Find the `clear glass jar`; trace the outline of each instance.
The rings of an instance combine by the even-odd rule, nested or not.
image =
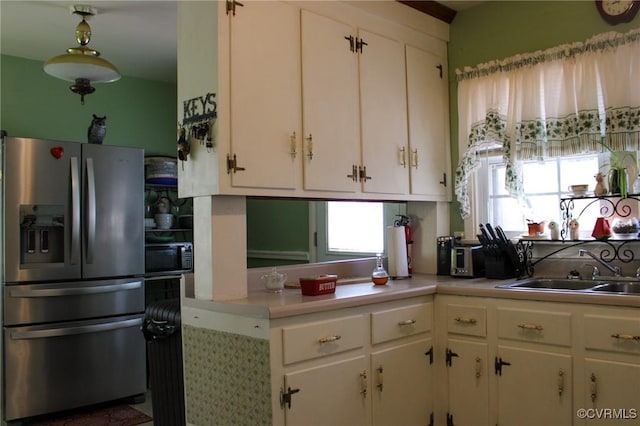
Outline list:
[[[372,273],[372,280],[375,285],[383,285],[387,283],[389,276],[385,269],[383,265],[382,254],[377,254],[376,259],[376,265]]]

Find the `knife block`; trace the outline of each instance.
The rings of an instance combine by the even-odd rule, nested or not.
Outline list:
[[[503,257],[494,257],[485,255],[485,277],[492,279],[501,279],[518,278],[518,273],[514,265],[507,258]]]

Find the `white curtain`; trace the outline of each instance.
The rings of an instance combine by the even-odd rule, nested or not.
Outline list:
[[[461,216],[466,219],[470,214],[469,179],[479,165],[479,151],[487,144],[502,146],[504,159],[507,166],[505,186],[510,195],[520,198],[524,195],[519,163],[524,160],[549,158],[604,151],[603,143],[608,145],[613,151],[640,150],[640,28],[624,34],[612,32],[598,35],[584,42],[569,44],[529,54],[524,54],[458,71],[458,111],[461,158],[456,171],[455,192],[461,207]]]

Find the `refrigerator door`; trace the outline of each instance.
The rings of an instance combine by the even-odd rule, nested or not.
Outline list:
[[[144,274],[144,155],[142,149],[102,145],[82,144],[82,191],[84,202],[82,215],[83,219],[83,240],[82,245],[84,249],[83,270],[83,278],[119,277]]]
[[[3,139],[4,148],[3,163],[4,220],[5,234],[4,246],[6,282],[49,281],[63,279],[78,279],[81,275],[80,218],[80,177],[81,145],[76,143],[8,137]]]

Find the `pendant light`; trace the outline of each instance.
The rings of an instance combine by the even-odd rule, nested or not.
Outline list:
[[[52,58],[45,62],[43,69],[48,74],[54,77],[75,83],[70,86],[70,90],[80,95],[82,104],[84,105],[84,96],[92,93],[96,90],[90,83],[112,82],[120,79],[120,74],[116,67],[105,59],[101,58],[99,52],[88,47],[91,36],[91,29],[86,19],[97,14],[97,10],[91,6],[83,5],[76,5],[71,7],[71,14],[79,15],[82,19],[76,28],[76,39],[80,46],[68,48],[66,53]]]

